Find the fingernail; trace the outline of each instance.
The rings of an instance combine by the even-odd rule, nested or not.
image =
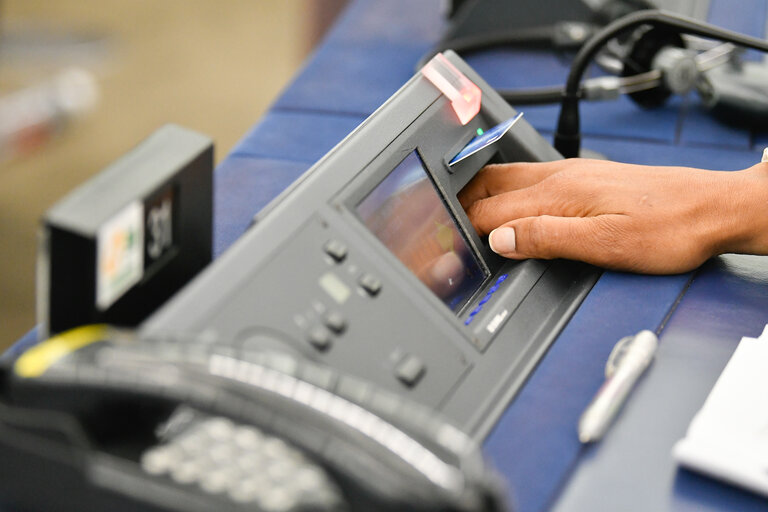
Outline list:
[[[495,253],[502,254],[514,252],[516,247],[516,238],[514,229],[510,227],[503,227],[493,230],[489,235],[489,243],[491,248]]]

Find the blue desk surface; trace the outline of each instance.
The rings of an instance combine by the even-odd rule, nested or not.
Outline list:
[[[766,510],[768,502],[756,496],[677,468],[670,456],[671,445],[681,437],[741,337],[757,335],[768,320],[768,259],[748,256],[729,256],[712,260],[694,273],[654,278],[606,271],[487,439],[485,451],[509,483],[510,499],[517,510]],[[268,112],[247,134],[215,172],[215,254],[219,254],[243,233],[255,213],[351,131],[413,75],[415,63],[439,37],[445,26],[440,14],[440,0],[359,0],[352,2],[320,47]],[[701,110],[696,97],[672,99],[664,108],[643,112],[627,99],[583,106],[582,113],[585,146],[616,160],[636,163],[682,165],[725,170],[742,169],[758,161],[768,136],[721,125]],[[576,439],[576,420],[602,381],[604,362],[616,339],[643,329],[662,330],[659,355],[606,438],[594,447],[583,448]],[[567,73],[567,62],[546,52],[493,50],[466,59],[494,87],[511,87],[562,84]],[[764,38],[768,0],[740,0],[738,10],[728,0],[712,0],[710,22]],[[524,108],[528,120],[548,137],[556,123],[557,107]]]
[[[486,441],[486,453],[509,482],[510,500],[518,510],[759,510],[768,506],[761,498],[677,468],[670,457],[671,446],[683,433],[742,335],[757,335],[768,320],[768,261],[759,257],[729,256],[708,262],[701,270],[683,275],[654,277],[608,272],[604,274]],[[445,27],[438,1],[359,0],[352,2],[323,43],[269,111],[241,141],[216,172],[215,250],[218,255],[242,233],[254,213],[368,116],[413,74],[415,63],[439,37]],[[658,110],[642,111],[627,99],[582,106],[584,145],[616,160],[636,163],[682,165],[723,170],[742,169],[758,161],[768,136],[722,125],[706,114],[695,97],[675,98]],[[659,356],[604,441],[585,450],[575,436],[577,419],[602,381],[604,361],[616,340],[645,328],[655,330],[662,326]],[[492,86],[509,88],[562,84],[569,68],[564,58],[544,52],[501,49],[471,55],[467,60]],[[741,0],[737,10],[726,0],[712,0],[709,18],[715,24],[763,38],[768,0]],[[547,137],[555,126],[557,106],[525,107],[526,118]]]

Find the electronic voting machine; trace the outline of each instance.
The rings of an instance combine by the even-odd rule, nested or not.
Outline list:
[[[599,269],[571,261],[509,261],[495,255],[473,229],[456,195],[485,164],[496,162],[547,161],[562,157],[515,111],[459,57],[449,51],[434,58],[361,125],[257,215],[247,233],[187,287],[143,324],[141,334],[146,337],[193,337],[228,346],[233,350],[260,349],[290,353],[368,380],[436,409],[479,439],[488,432],[598,278]],[[507,121],[506,130],[494,144],[462,152],[478,136]]]

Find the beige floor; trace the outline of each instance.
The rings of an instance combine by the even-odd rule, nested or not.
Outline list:
[[[71,31],[93,31],[110,36],[107,57],[89,65],[97,72],[102,98],[94,113],[73,124],[43,148],[29,156],[0,164],[0,347],[6,347],[34,325],[34,282],[35,232],[39,218],[50,205],[164,123],[173,121],[214,137],[219,160],[253,124],[295,72],[306,54],[317,14],[317,0],[5,0],[0,3],[4,31],[21,25]],[[51,71],[49,64],[0,61],[0,91],[6,92]]]

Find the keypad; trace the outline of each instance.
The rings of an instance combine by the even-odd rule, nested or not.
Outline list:
[[[237,424],[224,417],[208,417],[196,421],[164,443],[150,448],[141,456],[141,466],[146,473],[155,476],[167,476],[178,484],[195,486],[207,494],[223,496],[236,503],[255,505],[268,512],[286,512],[292,510],[335,510],[343,503],[338,489],[323,469],[305,457],[303,453],[276,437],[267,434],[255,427]]]

